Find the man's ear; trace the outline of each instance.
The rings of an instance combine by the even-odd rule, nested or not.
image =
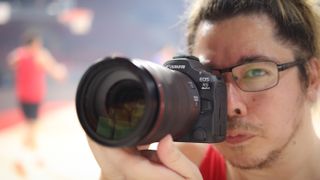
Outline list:
[[[308,70],[307,70],[309,78],[308,77],[309,83],[308,81],[307,95],[310,100],[314,102],[317,100],[317,96],[320,85],[320,59],[313,57],[306,63],[308,63],[307,68],[308,66]]]

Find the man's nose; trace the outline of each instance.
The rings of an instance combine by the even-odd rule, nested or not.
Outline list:
[[[226,83],[227,87],[227,113],[229,118],[240,116],[245,116],[247,113],[247,107],[243,98],[244,98],[240,93],[241,90],[234,84],[232,83]]]

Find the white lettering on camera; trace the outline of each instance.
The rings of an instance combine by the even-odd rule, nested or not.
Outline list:
[[[202,83],[202,85],[201,89],[204,90],[210,90],[210,86],[209,83]]]
[[[199,80],[201,82],[209,82],[210,80],[210,78],[208,77],[200,77]]]
[[[185,69],[185,65],[166,65],[167,68],[172,69]]]
[[[194,101],[195,105],[195,106],[199,106],[199,96],[193,96]]]

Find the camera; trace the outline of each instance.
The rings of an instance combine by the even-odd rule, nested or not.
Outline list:
[[[183,142],[214,143],[223,141],[225,139],[227,118],[227,104],[226,86],[223,79],[210,73],[208,69],[200,63],[198,58],[194,56],[184,55],[174,57],[172,60],[167,61],[163,66],[149,61],[136,59],[131,59],[124,57],[107,57],[101,60],[89,67],[82,77],[77,88],[76,99],[76,108],[79,121],[88,136],[100,144],[113,147],[132,146],[148,144],[158,141],[167,134],[171,134],[175,141]]]

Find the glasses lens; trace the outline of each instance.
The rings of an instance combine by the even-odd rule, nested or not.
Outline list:
[[[253,62],[241,65],[242,66],[235,67],[232,71],[233,76],[239,88],[245,91],[259,91],[264,90],[270,88],[274,86],[278,83],[278,72],[277,65],[273,62],[265,61],[261,61],[263,62]]]
[[[97,133],[102,136],[111,140],[118,140],[124,138],[135,130],[138,125],[144,114],[145,106],[145,98],[143,89],[142,85],[138,82],[133,80],[124,80],[117,83],[112,87],[108,93],[106,100],[106,106],[107,116],[101,117],[100,116],[97,128]]]

